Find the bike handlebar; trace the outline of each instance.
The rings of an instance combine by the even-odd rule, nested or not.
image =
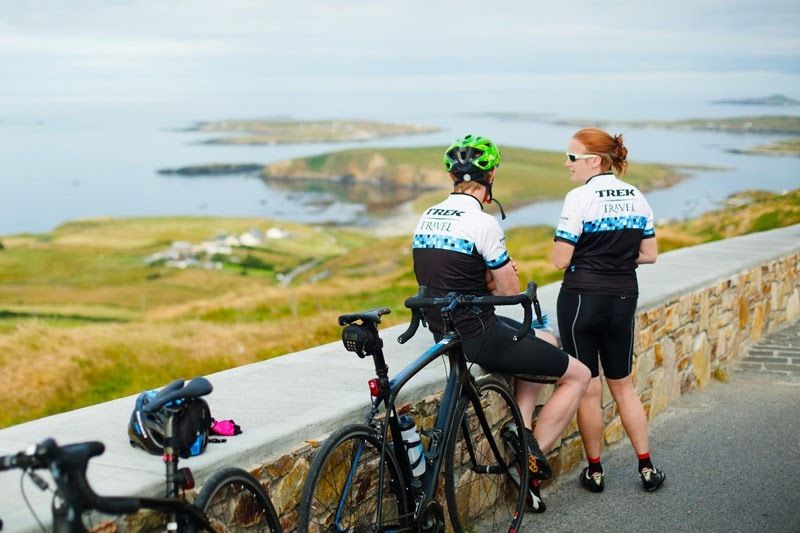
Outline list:
[[[16,454],[0,457],[0,471],[14,469],[30,470],[51,468],[57,484],[67,484],[71,493],[64,495],[83,510],[91,509],[110,514],[131,514],[142,508],[141,502],[138,498],[118,497],[104,497],[95,493],[86,479],[86,470],[90,459],[103,453],[105,449],[104,443],[93,441],[58,446],[54,439],[49,438],[38,444],[32,445],[26,450]],[[51,466],[59,466],[53,470]]]
[[[442,314],[451,313],[461,306],[482,307],[510,305],[522,305],[524,310],[523,324],[513,337],[513,341],[518,341],[530,331],[533,316],[532,305],[538,320],[542,325],[541,311],[537,296],[537,286],[535,282],[528,282],[525,292],[511,296],[496,296],[492,295],[482,296],[457,294],[452,292],[440,297],[428,297],[428,287],[420,286],[418,294],[405,300],[405,306],[412,310],[412,319],[407,330],[398,337],[398,341],[401,345],[414,336],[423,317],[422,309],[434,307],[441,307]]]

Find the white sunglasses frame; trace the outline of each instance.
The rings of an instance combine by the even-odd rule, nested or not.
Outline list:
[[[596,154],[577,154],[566,152],[566,157],[573,163],[579,160],[589,159],[595,157],[601,157]]]

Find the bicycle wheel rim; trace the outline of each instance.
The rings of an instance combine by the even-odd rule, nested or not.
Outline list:
[[[379,478],[380,444],[373,431],[366,426],[351,426],[331,435],[322,446],[312,462],[301,503],[299,518],[299,531],[318,532],[363,532],[384,531],[401,528],[408,519],[403,480],[396,460],[390,449],[386,451],[384,467],[382,491],[377,485]],[[381,503],[380,518],[377,513],[379,499]]]
[[[238,468],[228,468],[216,473],[206,482],[194,504],[204,512],[217,533],[271,532],[277,533],[281,531],[280,524],[272,503],[258,480],[248,473]]]
[[[505,468],[501,468],[482,429],[472,404],[468,398],[462,398],[459,404],[452,434],[447,446],[445,461],[445,493],[451,525],[455,531],[474,532],[508,532],[519,527],[524,510],[525,498],[525,487],[521,487],[512,479],[511,469],[526,469],[525,460],[500,435],[505,425],[512,423],[522,429],[522,420],[515,402],[506,385],[493,379],[485,379],[478,383],[482,395],[481,402],[487,420],[492,430],[492,436],[505,463]],[[466,418],[471,442],[477,464],[481,466],[494,466],[501,471],[494,473],[479,472],[473,465],[473,460],[469,453],[462,422]]]

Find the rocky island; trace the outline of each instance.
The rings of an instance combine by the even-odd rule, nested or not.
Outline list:
[[[766,155],[789,156],[800,156],[800,138],[795,138],[764,145],[761,145],[746,149],[731,149],[727,151],[730,153],[735,153],[755,155]]]
[[[441,131],[437,127],[413,124],[386,123],[374,121],[328,120],[299,121],[294,120],[224,120],[199,122],[185,131],[204,132],[216,134],[231,134],[226,136],[215,137],[202,142],[207,144],[242,145],[264,145],[306,143],[367,141],[379,138],[430,133]]]

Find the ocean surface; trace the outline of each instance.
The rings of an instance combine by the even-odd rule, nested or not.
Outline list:
[[[710,104],[714,99],[765,96],[779,92],[797,98],[792,91],[800,86],[800,75],[765,73],[651,73],[636,75],[599,77],[513,75],[492,77],[454,76],[391,76],[306,78],[199,87],[194,93],[143,97],[110,94],[103,98],[28,98],[0,102],[0,193],[4,202],[0,219],[0,235],[49,231],[65,221],[84,218],[171,215],[255,216],[303,222],[369,225],[370,221],[362,206],[334,201],[319,194],[302,194],[274,188],[251,176],[184,178],[157,175],[157,169],[207,163],[266,163],[354,147],[446,145],[466,132],[489,136],[501,145],[563,151],[576,127],[552,124],[560,119],[617,120],[675,119],[800,113],[800,108]],[[691,177],[672,187],[647,194],[657,219],[684,218],[716,208],[729,194],[746,189],[781,191],[800,187],[800,158],[731,154],[725,150],[747,148],[791,137],[783,135],[761,135],[611,126],[610,131],[624,133],[630,160],[681,165],[708,165],[721,170],[689,171]],[[198,121],[231,118],[277,118],[303,119],[368,119],[429,124],[443,128],[439,133],[382,139],[368,142],[258,146],[201,145],[210,134],[181,131]],[[557,223],[561,201],[537,203],[511,212],[505,227]],[[541,117],[534,121],[510,121],[480,114],[493,112],[524,113]],[[501,180],[494,194],[503,201]]]

